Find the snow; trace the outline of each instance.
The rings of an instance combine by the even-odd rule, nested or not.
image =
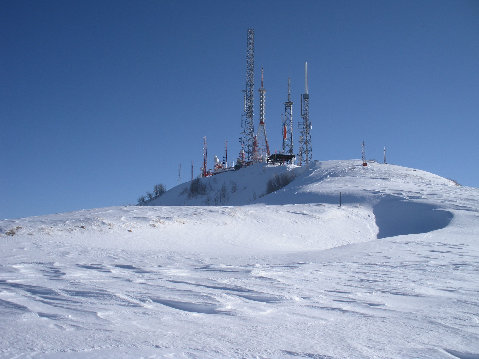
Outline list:
[[[112,207],[13,220],[0,221],[0,358],[219,358],[479,358],[479,189],[454,185],[451,181],[427,172],[398,166],[373,163],[364,168],[359,160],[318,162],[307,167],[258,165],[200,180],[205,186],[204,194],[190,194],[190,182],[180,185],[167,192],[150,207]],[[269,195],[267,182],[275,176],[287,176],[292,182]]]

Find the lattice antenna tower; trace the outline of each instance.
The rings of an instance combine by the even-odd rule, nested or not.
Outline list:
[[[242,89],[243,97],[243,111],[241,117],[241,131],[239,139],[240,147],[241,147],[240,158],[242,153],[244,156],[244,151],[246,136],[245,126],[246,110],[246,91]]]
[[[207,144],[206,137],[207,136],[203,137],[204,142],[203,147],[203,165],[201,171],[202,169],[202,177],[207,177]]]
[[[312,160],[311,133],[312,126],[309,117],[309,94],[308,90],[307,67],[307,62],[305,62],[305,92],[301,96],[301,114],[302,120],[299,125],[300,133],[299,154],[298,152],[299,161],[300,166],[304,163],[309,164]]]
[[[244,93],[244,112],[242,120],[242,136],[240,142],[245,155],[245,160],[250,161],[253,159],[254,136],[255,135],[254,126],[254,29],[250,28],[247,32],[247,41],[246,64],[246,87]]]
[[[283,140],[282,149],[284,154],[288,154],[293,155],[294,151],[293,146],[293,118],[292,109],[293,103],[291,100],[291,82],[289,77],[288,80],[288,98],[284,105],[284,111],[282,127],[282,136]]]
[[[270,156],[270,151],[266,133],[265,122],[265,97],[266,91],[264,87],[264,72],[262,67],[261,72],[261,86],[258,91],[259,91],[259,124],[256,138],[257,140],[257,152],[255,155],[255,161],[260,161]]]

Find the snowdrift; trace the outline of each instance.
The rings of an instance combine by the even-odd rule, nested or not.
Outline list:
[[[372,209],[378,230],[377,237],[382,238],[393,236],[428,232],[443,228],[448,225],[453,217],[452,213],[441,209],[441,201],[428,197],[428,187],[440,188],[441,193],[454,191],[457,186],[454,182],[426,172],[402,167],[371,162],[365,168],[359,160],[350,161],[330,161],[322,163],[316,162],[308,167],[284,166],[258,164],[235,172],[228,172],[182,184],[170,190],[163,196],[152,202],[152,206],[233,205],[261,204],[272,205],[294,205],[303,204],[340,205],[362,207]],[[359,226],[352,222],[340,227],[345,228]]]

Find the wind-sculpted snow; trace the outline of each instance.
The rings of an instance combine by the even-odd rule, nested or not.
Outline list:
[[[451,212],[439,209],[435,205],[424,203],[419,203],[412,201],[407,201],[393,196],[389,196],[382,199],[374,206],[373,211],[376,219],[376,223],[379,229],[378,238],[393,237],[391,236],[425,233],[435,230],[441,229],[447,226],[450,222],[453,216]]]
[[[236,181],[236,192],[228,200],[239,202],[243,194],[246,206],[189,206],[139,207],[113,207],[0,222],[0,358],[130,358],[134,357],[175,358],[475,358],[479,358],[479,190],[457,186],[450,181],[425,172],[391,165],[370,164],[366,169],[354,161],[333,161],[315,164],[308,168],[259,167],[250,171],[218,175],[209,188],[215,193],[232,180]],[[295,171],[295,180],[272,194],[259,193],[267,180],[282,171]],[[182,186],[165,197],[172,205]],[[339,191],[343,202],[339,208]],[[180,195],[179,201],[189,200]]]

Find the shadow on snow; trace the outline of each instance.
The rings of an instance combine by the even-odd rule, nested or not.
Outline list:
[[[373,212],[376,218],[376,223],[379,229],[378,239],[395,236],[402,235],[425,233],[443,228],[447,226],[453,218],[453,214],[448,211],[438,209],[435,205],[404,200],[397,197],[390,196],[383,199],[373,207]]]

